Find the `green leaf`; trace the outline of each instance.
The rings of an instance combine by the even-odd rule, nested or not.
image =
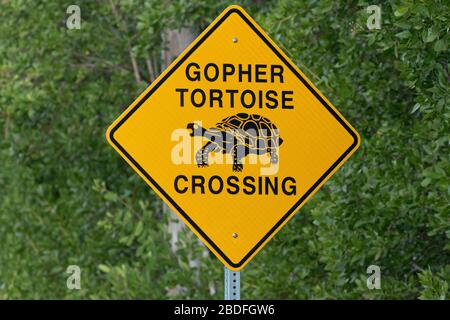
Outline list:
[[[434,45],[433,49],[437,52],[446,51],[447,49],[447,41],[446,43],[445,39],[439,39]]]
[[[415,113],[421,106],[419,103],[416,103],[413,107],[411,111],[411,114]]]
[[[105,273],[109,273],[111,270],[109,266],[102,264],[101,263],[98,267],[100,271],[104,272]]]
[[[427,43],[432,42],[437,38],[438,34],[438,32],[432,28],[429,28],[426,33],[425,37],[424,37],[423,41]]]
[[[396,34],[396,38],[397,37],[401,39],[406,39],[410,37],[411,36],[411,32],[407,30],[403,31],[399,33]]]
[[[139,221],[136,227],[134,232],[134,236],[136,236],[136,237],[140,235],[143,230],[143,225],[142,221]]]
[[[117,194],[109,191],[105,193],[104,197],[106,200],[114,202],[118,200],[118,198]]]
[[[426,178],[421,182],[421,186],[423,187],[427,187],[432,181],[432,179],[428,177]]]
[[[409,7],[405,6],[401,7],[396,7],[398,8],[394,11],[394,15],[397,17],[400,17],[407,13],[409,9]]]

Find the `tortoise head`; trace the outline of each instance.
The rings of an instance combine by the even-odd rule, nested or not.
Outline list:
[[[194,122],[192,123],[188,123],[187,125],[187,129],[190,130],[190,133],[189,133],[191,137],[198,136],[203,136],[206,130],[202,127],[201,126],[199,123]]]

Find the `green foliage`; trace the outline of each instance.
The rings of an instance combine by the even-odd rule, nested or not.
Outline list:
[[[0,244],[0,298],[77,298],[81,299],[128,298],[154,299],[175,298],[222,298],[222,265],[211,255],[203,256],[203,248],[188,229],[180,233],[178,253],[172,253],[166,226],[170,217],[162,212],[161,201],[106,143],[104,136],[107,126],[147,85],[151,76],[145,65],[149,58],[161,72],[160,52],[164,45],[162,34],[167,28],[192,27],[199,33],[232,1],[142,1],[114,1],[120,16],[115,16],[108,1],[79,1],[82,16],[81,30],[67,30],[65,25],[67,1],[26,2],[0,1]],[[362,134],[362,147],[243,271],[242,296],[246,298],[335,299],[447,299],[450,261],[449,155],[449,5],[447,1],[399,1],[381,2],[382,22],[380,30],[367,30],[367,1],[245,1],[241,3],[293,60]],[[66,267],[72,263],[82,268],[81,291],[66,289]],[[382,290],[368,290],[366,268],[373,264],[381,266]],[[137,61],[142,82],[136,84],[128,47]],[[189,264],[194,258],[200,262],[198,268]]]
[[[420,296],[420,299],[431,299],[435,300],[438,299],[443,300],[448,298],[448,279],[450,279],[450,269],[448,265],[445,269],[436,276],[429,269],[419,274],[419,279],[423,289]]]

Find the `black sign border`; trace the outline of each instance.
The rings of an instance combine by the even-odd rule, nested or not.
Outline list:
[[[280,52],[240,10],[234,7],[228,10],[189,50],[181,58],[152,88],[114,127],[110,131],[109,135],[110,139],[117,147],[155,187],[192,226],[230,266],[237,268],[241,267],[261,246],[275,231],[305,200],[320,184],[342,161],[349,153],[355,149],[359,142],[358,136],[345,122],[310,85],[297,71],[291,62],[287,60]],[[158,184],[139,164],[118,142],[114,137],[114,134],[123,123],[144,103],[185,60],[215,31],[232,13],[237,13],[278,57],[299,79],[314,95],[349,133],[354,139],[352,144],[294,205],[264,236],[244,257],[242,260],[237,263],[232,262],[224,253],[189,216]]]

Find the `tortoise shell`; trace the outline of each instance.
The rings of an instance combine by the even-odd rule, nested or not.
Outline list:
[[[251,149],[264,150],[270,147],[277,147],[279,143],[279,133],[277,127],[268,119],[256,114],[238,113],[238,114],[230,116],[217,123],[216,128],[227,132],[232,135],[243,145]]]

